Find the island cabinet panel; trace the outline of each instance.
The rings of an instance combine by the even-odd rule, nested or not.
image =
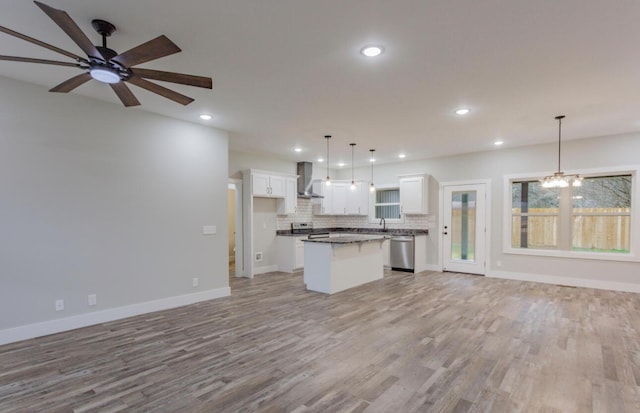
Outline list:
[[[389,240],[385,240],[382,245],[383,255],[383,262],[384,268],[386,268],[390,269],[391,268],[390,261],[390,242]]]
[[[383,243],[386,237],[378,236],[347,236],[323,240],[304,240],[304,281],[308,290],[330,294],[335,293],[383,278]]]
[[[418,175],[409,175],[401,176],[399,180],[399,188],[401,209],[401,213],[407,215],[415,215],[428,214],[428,189],[429,175],[423,174]]]

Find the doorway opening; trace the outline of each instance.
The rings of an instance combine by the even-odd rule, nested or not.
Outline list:
[[[243,253],[242,230],[242,180],[230,179],[228,185],[228,249],[229,271],[229,277],[235,277],[242,276],[243,272]]]

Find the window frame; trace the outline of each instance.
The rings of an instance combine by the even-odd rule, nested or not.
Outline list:
[[[372,224],[379,224],[381,219],[375,217],[376,197],[376,192],[379,190],[400,190],[399,184],[387,184],[376,186],[376,191],[369,194],[370,197],[368,222]],[[385,222],[388,224],[392,223],[397,224],[401,224],[405,222],[404,216],[401,212],[400,218],[395,219],[389,218],[385,218]],[[400,202],[397,203],[400,205]]]
[[[549,172],[504,175],[503,192],[503,254],[554,257],[587,259],[632,262],[640,262],[640,250],[638,245],[640,238],[640,201],[639,197],[640,191],[639,177],[640,165],[628,165],[626,166],[597,168],[577,171],[567,170],[565,174],[579,174],[586,178],[623,175],[631,175],[631,200],[629,253],[614,253],[579,251],[574,251],[570,249],[548,249],[512,248],[511,239],[513,219],[512,208],[512,183],[525,180],[533,181],[538,180]],[[573,212],[571,206],[563,214],[562,197],[559,216],[559,225],[560,231],[570,229]],[[569,221],[563,222],[566,218],[568,215]],[[558,234],[559,239],[563,236]]]

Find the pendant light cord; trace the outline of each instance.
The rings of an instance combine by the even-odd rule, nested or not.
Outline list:
[[[356,144],[355,143],[351,143],[350,145],[352,150],[352,184],[354,184],[355,183],[354,178],[354,148]]]
[[[561,131],[562,119],[566,116],[562,115],[561,115],[556,117],[556,120],[557,118],[559,123],[558,127],[559,129],[558,146],[558,167],[557,172],[561,172]]]
[[[329,156],[329,140],[331,137],[331,135],[325,135],[326,142],[327,146],[327,180],[329,180],[329,167],[330,163]]]

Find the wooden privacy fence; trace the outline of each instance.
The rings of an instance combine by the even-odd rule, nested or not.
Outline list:
[[[630,245],[630,208],[574,208],[573,212],[572,233],[572,245],[574,249],[614,251],[629,251]],[[527,242],[529,248],[553,248],[558,246],[558,216],[549,214],[557,214],[558,210],[554,208],[530,208],[527,220]],[[521,247],[521,226],[522,218],[519,209],[514,208],[512,218],[512,246],[516,248]]]

